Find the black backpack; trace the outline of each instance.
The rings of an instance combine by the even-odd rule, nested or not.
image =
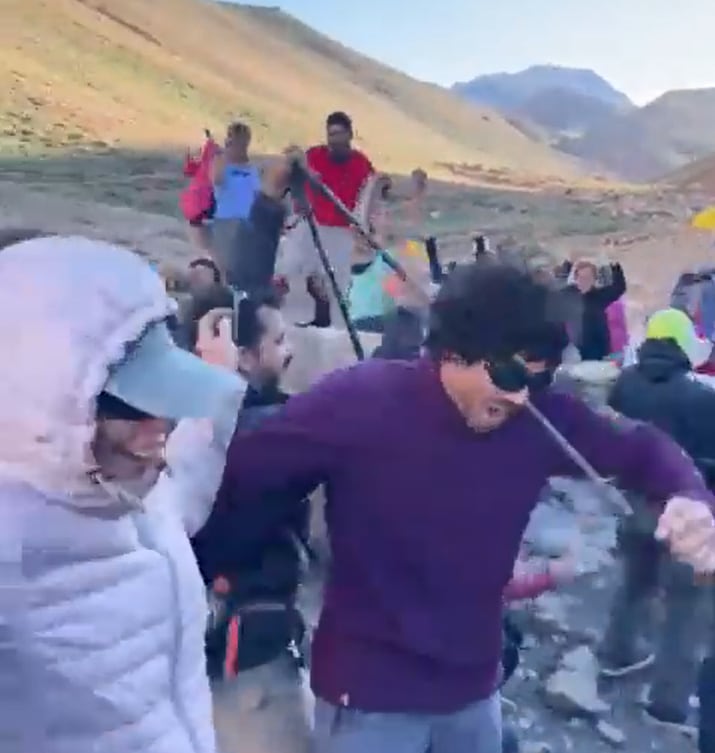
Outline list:
[[[504,615],[502,622],[503,637],[502,660],[502,686],[512,677],[520,663],[520,651],[523,645],[524,637],[522,632],[512,619],[508,613]]]

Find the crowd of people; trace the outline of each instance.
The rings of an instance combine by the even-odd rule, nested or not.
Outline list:
[[[422,222],[427,181],[421,169],[411,176],[411,231],[398,238],[388,218],[391,186],[351,144],[353,123],[344,112],[326,118],[326,145],[284,155],[259,171],[249,160],[250,129],[231,125],[223,148],[209,137],[200,157],[186,161],[193,182],[181,200],[199,256],[188,267],[188,294],[177,307],[159,274],[129,250],[93,240],[22,231],[0,239],[0,345],[9,356],[0,371],[0,527],[3,581],[0,593],[0,747],[4,753],[492,753],[519,750],[515,731],[503,729],[500,690],[518,664],[519,630],[509,618],[509,603],[555,588],[576,574],[569,557],[537,573],[520,559],[522,536],[548,478],[583,474],[528,408],[535,407],[596,470],[630,494],[635,513],[622,523],[623,575],[601,651],[602,671],[615,678],[656,663],[648,714],[665,724],[684,725],[697,667],[694,612],[708,591],[695,577],[715,572],[714,445],[708,416],[715,407],[715,392],[693,376],[713,350],[697,334],[691,317],[674,307],[652,316],[636,362],[623,368],[609,400],[619,417],[601,413],[551,383],[566,354],[624,364],[622,306],[626,283],[622,268],[578,261],[571,267],[521,270],[500,261],[481,238],[470,261],[445,268]],[[286,198],[294,159],[301,159],[380,240],[368,244],[324,196],[308,192],[319,234],[356,327],[383,336],[372,358],[329,375],[303,393],[287,395],[280,382],[293,357],[284,303],[286,286],[307,284],[317,303],[312,326],[340,325],[305,216],[292,220]],[[659,586],[664,586],[666,621],[654,656],[636,643],[643,608]],[[701,753],[715,751],[715,658],[701,666]],[[319,622],[313,634],[300,609],[300,585],[311,576],[325,579]],[[310,530],[311,506],[322,488],[330,552],[316,552]],[[396,273],[387,251],[409,272],[409,281]]]

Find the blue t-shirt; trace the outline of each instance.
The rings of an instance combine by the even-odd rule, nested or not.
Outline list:
[[[244,219],[248,217],[254,199],[260,188],[260,178],[258,170],[253,164],[229,164],[224,168],[223,180],[214,187],[216,206],[214,217],[218,219]]]
[[[351,317],[354,321],[370,318],[384,316],[392,307],[392,300],[384,288],[385,278],[393,272],[379,254],[371,264],[361,273],[352,275],[348,295],[348,306]]]

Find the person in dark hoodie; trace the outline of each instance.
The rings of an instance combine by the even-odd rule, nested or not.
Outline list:
[[[575,331],[572,336],[583,361],[591,360],[598,361],[605,359],[611,352],[610,337],[606,309],[625,294],[627,288],[624,273],[620,264],[613,264],[610,268],[610,284],[597,286],[599,271],[597,265],[588,261],[580,261],[573,266],[574,283],[569,290],[579,293],[581,306],[580,321],[576,323]]]
[[[426,356],[414,362],[374,359],[331,375],[307,392],[296,396],[254,431],[235,433],[217,503],[220,507],[258,511],[272,495],[308,493],[322,483],[326,489],[332,561],[321,618],[312,647],[312,685],[317,696],[315,744],[320,753],[386,749],[398,753],[501,753],[501,719],[498,693],[503,597],[530,513],[548,477],[579,472],[524,406],[529,397],[522,353],[547,318],[547,291],[519,272],[496,264],[458,268],[444,283],[432,307]],[[668,542],[675,555],[704,571],[715,569],[715,525],[711,509],[713,499],[691,461],[662,433],[648,426],[617,426],[575,399],[546,388],[530,396],[533,402],[603,476],[615,477],[622,486],[660,503],[659,537]],[[503,473],[517,458],[520,473]],[[479,552],[479,567],[465,567]],[[445,495],[444,478],[451,479]]]
[[[635,515],[624,520],[618,533],[623,559],[623,577],[612,606],[609,624],[600,653],[603,676],[620,678],[654,664],[653,677],[646,713],[650,721],[688,731],[689,699],[695,685],[699,643],[704,634],[704,621],[700,613],[705,590],[696,583],[692,568],[674,560],[653,537],[656,521],[650,510],[635,501]],[[697,337],[694,326],[686,314],[676,309],[664,309],[650,318],[636,364],[624,369],[614,387],[608,403],[614,410],[629,418],[654,424],[673,438],[697,464],[712,489],[715,484],[715,391],[694,378],[693,370],[708,359],[713,345]],[[665,595],[665,620],[659,633],[654,653],[639,646],[651,603],[661,588]]]

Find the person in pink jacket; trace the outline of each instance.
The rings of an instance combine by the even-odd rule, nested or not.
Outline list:
[[[629,340],[624,300],[621,298],[608,306],[606,310],[606,314],[610,338],[611,350],[610,359],[615,361],[620,365],[623,359],[625,349],[628,344]]]
[[[189,184],[182,192],[179,200],[180,208],[189,225],[189,234],[191,242],[203,256],[211,255],[210,233],[206,222],[212,219],[215,208],[215,199],[210,174],[210,167],[213,159],[220,149],[207,129],[204,144],[198,157],[187,152],[183,168],[183,172],[186,177],[191,179]]]

